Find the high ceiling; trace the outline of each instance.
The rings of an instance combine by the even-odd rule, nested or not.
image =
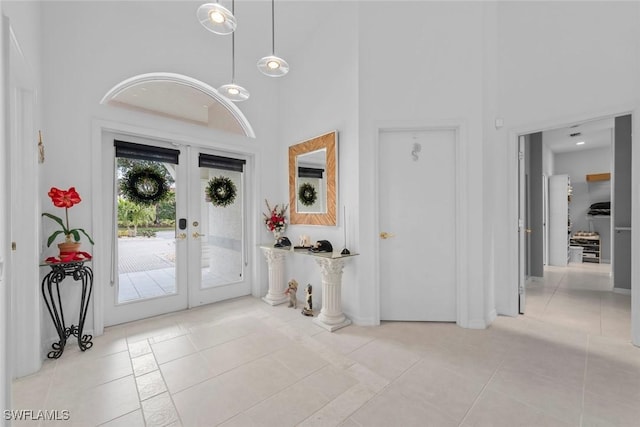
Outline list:
[[[163,116],[236,133],[243,133],[218,101],[199,91],[187,86],[170,82],[144,82],[119,93],[108,102],[112,105],[140,110]],[[260,75],[255,64],[261,57],[271,54],[271,2],[263,0],[235,2],[235,13],[238,23],[238,28],[235,33],[235,46],[236,76],[241,86],[250,73]],[[289,60],[298,51],[305,48],[305,43],[322,22],[316,18],[330,12],[333,1],[277,1],[274,6],[275,16],[275,53]],[[217,66],[211,70],[205,82],[214,86],[229,82],[231,67],[231,37],[214,34],[201,27],[196,18],[196,9],[207,0],[182,2],[173,9],[182,20],[187,16],[193,15],[191,20],[180,22],[182,26],[192,27],[199,40],[204,42],[211,50],[202,54],[213,55],[224,66]],[[231,9],[231,1],[220,1],[222,5]],[[166,19],[166,15],[159,15],[156,19]]]

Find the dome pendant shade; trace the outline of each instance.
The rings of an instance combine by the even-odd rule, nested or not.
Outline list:
[[[199,22],[208,30],[216,34],[225,35],[233,33],[237,26],[236,20],[233,14],[223,6],[218,3],[207,3],[200,6],[197,11],[197,17]]]
[[[279,77],[287,74],[289,70],[289,66],[287,62],[283,59],[274,55],[270,55],[262,58],[258,61],[257,66],[260,71],[264,74],[271,77]]]
[[[221,94],[231,101],[238,102],[243,101],[248,99],[250,95],[248,91],[245,88],[234,83],[226,84],[219,87],[218,90]]]

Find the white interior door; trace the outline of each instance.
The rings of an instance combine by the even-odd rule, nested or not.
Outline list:
[[[191,147],[190,152],[189,179],[189,245],[189,272],[188,276],[189,290],[189,305],[192,307],[250,294],[250,283],[247,276],[248,267],[246,214],[247,210],[246,185],[247,181],[246,159],[241,156],[217,153],[213,151]],[[208,196],[206,191],[211,183],[221,182],[226,180],[232,184],[235,194],[231,203],[214,205]]]
[[[456,321],[456,134],[454,130],[420,130],[416,131],[381,131],[379,137],[379,227],[380,237],[379,248],[380,316],[382,320],[435,321]]]

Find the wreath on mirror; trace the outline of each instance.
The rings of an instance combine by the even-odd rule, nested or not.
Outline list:
[[[208,183],[205,191],[207,198],[215,206],[226,207],[234,202],[237,194],[237,188],[230,178],[222,176],[212,178]]]
[[[128,171],[122,179],[121,188],[124,197],[135,203],[148,206],[155,204],[167,197],[169,190],[169,184],[163,173],[157,168],[149,166],[135,166]]]
[[[298,197],[301,203],[305,206],[311,206],[316,202],[317,198],[317,192],[315,188],[312,184],[308,183],[304,183],[299,186]]]

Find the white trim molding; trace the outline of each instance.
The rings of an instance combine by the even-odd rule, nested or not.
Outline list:
[[[632,135],[640,135],[640,109],[630,105],[622,105],[622,106],[603,111],[583,114],[579,116],[565,117],[544,122],[525,124],[508,130],[508,147],[507,170],[508,194],[509,228],[515,232],[510,235],[507,245],[507,252],[509,256],[507,264],[509,282],[507,307],[503,307],[499,314],[518,316],[518,237],[516,232],[518,221],[518,173],[517,166],[518,136],[549,129],[557,128],[584,122],[608,118],[613,118],[629,114],[632,114]],[[634,289],[640,282],[640,269],[632,264],[631,280],[632,289],[627,291],[631,293],[631,323],[632,329],[631,338],[634,345],[640,346],[640,289]],[[632,178],[632,234],[631,238],[632,254],[640,253],[640,190],[640,180],[635,174]],[[640,145],[632,143],[632,170],[640,170]],[[624,293],[622,289],[616,288],[614,292]]]
[[[256,195],[260,193],[259,181],[257,177],[261,176],[260,147],[247,143],[246,138],[238,135],[224,134],[210,129],[211,138],[206,139],[202,136],[192,136],[187,133],[177,133],[169,126],[157,124],[153,128],[127,123],[94,118],[92,122],[91,136],[92,182],[92,193],[97,196],[103,193],[102,187],[104,176],[102,152],[105,132],[167,142],[177,146],[191,146],[218,150],[222,152],[241,154],[247,156],[248,169],[247,174],[248,190],[252,197],[247,198],[247,216],[248,248],[247,260],[251,266],[248,272],[252,277],[251,294],[257,297],[260,293],[257,262],[259,255],[256,239],[258,234],[259,214],[256,209]],[[111,221],[103,204],[103,197],[92,197],[92,234],[96,243],[93,248],[94,291],[93,296],[93,328],[96,336],[103,334],[105,322],[104,295],[103,286],[110,286],[109,279],[111,268],[109,260],[110,245],[105,243],[109,241],[108,237],[104,232],[104,221]]]
[[[162,72],[154,72],[137,75],[124,80],[116,85],[107,92],[101,100],[99,104],[106,104],[123,92],[137,85],[148,82],[169,82],[193,88],[209,96],[226,109],[234,118],[243,131],[245,136],[255,138],[255,134],[251,125],[248,120],[237,106],[222,95],[214,88],[201,81],[181,74]]]

